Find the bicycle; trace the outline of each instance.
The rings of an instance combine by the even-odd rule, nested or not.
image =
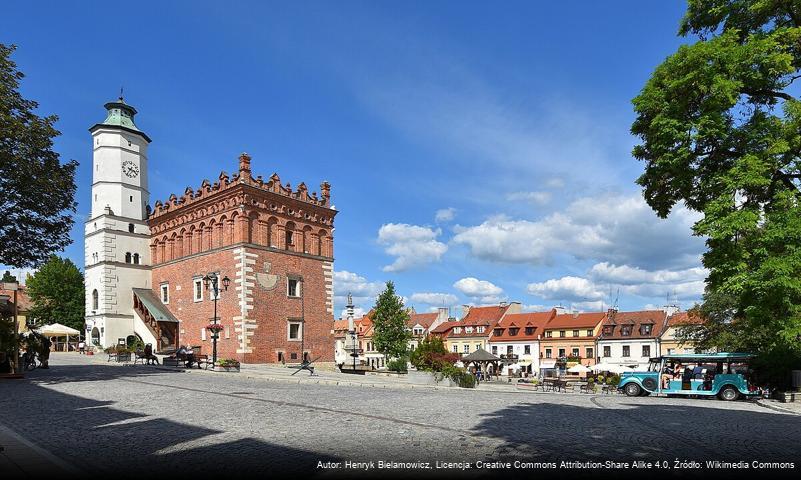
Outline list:
[[[36,369],[41,363],[37,361],[37,356],[35,352],[26,352],[22,355],[23,367],[24,371],[28,371]]]

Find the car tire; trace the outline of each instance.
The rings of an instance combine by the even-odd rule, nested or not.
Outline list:
[[[655,391],[657,388],[657,383],[655,379],[653,378],[647,377],[649,378],[644,378],[642,381],[642,385],[645,390],[651,391]]]
[[[642,392],[642,388],[638,384],[634,382],[629,382],[624,387],[624,391],[626,395],[632,397],[639,396]]]
[[[740,394],[738,390],[734,386],[728,385],[722,388],[718,395],[721,400],[728,401],[733,401],[738,399]]]

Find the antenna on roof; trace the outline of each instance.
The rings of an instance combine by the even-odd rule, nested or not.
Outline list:
[[[613,310],[617,310],[618,308],[619,296],[620,290],[618,287],[617,291],[612,308]]]

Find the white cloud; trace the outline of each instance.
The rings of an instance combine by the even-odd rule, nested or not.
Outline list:
[[[435,221],[438,223],[442,223],[452,221],[455,217],[456,208],[450,207],[449,208],[437,210],[435,216]]]
[[[594,284],[585,278],[570,276],[566,276],[559,279],[551,279],[544,282],[532,283],[527,286],[527,291],[531,294],[541,298],[549,300],[575,302],[580,302],[596,300],[600,300],[604,298],[604,293],[598,289]]]
[[[532,191],[530,192],[516,192],[508,194],[506,197],[508,201],[519,201],[528,202],[539,205],[544,205],[550,202],[551,197],[551,193],[542,191]]]
[[[381,226],[378,233],[378,242],[386,247],[385,250],[387,254],[397,257],[393,263],[384,267],[383,270],[387,272],[398,272],[426,265],[433,262],[439,261],[441,257],[448,249],[447,245],[436,240],[441,233],[440,229],[434,230],[428,227],[414,225],[389,223]]]
[[[503,294],[503,289],[488,281],[482,280],[472,277],[467,277],[459,280],[452,285],[466,296],[482,304],[493,304],[498,303],[506,298]]]
[[[355,307],[354,309],[354,313],[353,317],[354,319],[358,319],[364,316],[367,312],[367,310],[366,310],[361,307]],[[340,315],[339,318],[342,319],[347,319],[347,310],[348,309],[344,308],[340,311]]]
[[[535,304],[525,304],[521,306],[521,310],[524,312],[539,312],[548,311],[553,307],[549,307],[545,305]]]
[[[453,242],[467,246],[475,257],[495,262],[544,264],[552,262],[557,254],[567,254],[579,259],[590,259],[617,264],[625,264],[647,269],[684,268],[697,266],[704,247],[703,239],[691,236],[691,226],[700,216],[682,207],[677,207],[668,219],[659,219],[639,195],[629,196],[607,194],[598,198],[584,197],[573,202],[560,212],[556,212],[536,221],[510,219],[505,216],[492,217],[479,225],[470,227],[456,226]]]
[[[458,302],[458,298],[456,295],[444,293],[424,293],[413,293],[410,298],[411,302],[435,306],[447,306],[454,305]]]
[[[708,270],[702,267],[696,267],[680,270],[662,270],[650,271],[627,265],[614,265],[607,262],[603,262],[594,265],[589,272],[589,276],[597,282],[603,282],[626,285],[634,285],[646,283],[659,284],[671,284],[686,283],[696,281],[703,281],[708,274]]]
[[[371,282],[359,275],[348,271],[335,271],[333,275],[334,301],[337,305],[343,306],[347,304],[347,295],[350,293],[353,297],[354,305],[363,305],[372,306],[377,296],[386,286],[380,282]]]
[[[557,189],[564,188],[565,184],[564,180],[562,178],[554,177],[555,178],[551,178],[546,181],[546,185],[548,188]]]

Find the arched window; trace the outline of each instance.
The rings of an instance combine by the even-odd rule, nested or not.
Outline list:
[[[133,256],[133,263],[135,264],[139,264],[139,255],[138,253],[134,253]]]
[[[92,309],[94,310],[98,310],[99,308],[99,297],[98,290],[94,289],[92,293]]]
[[[132,259],[132,256],[130,252],[126,252],[125,257],[125,263],[131,263]]]

